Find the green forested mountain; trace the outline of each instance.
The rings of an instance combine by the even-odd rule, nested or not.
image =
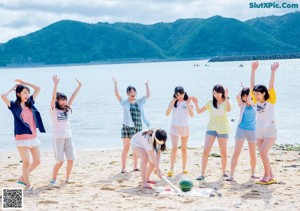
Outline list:
[[[274,52],[300,52],[300,12],[295,12],[280,16],[273,16],[256,18],[243,22],[236,19],[217,16],[206,19],[180,19],[171,23],[158,23],[151,25],[147,25],[132,23],[105,23],[89,24],[77,21],[65,20],[54,23],[40,30],[21,37],[15,38],[6,43],[0,44],[0,66],[14,65],[39,64],[59,64],[124,61],[183,59],[193,59],[206,58],[221,55],[225,55],[270,54]]]

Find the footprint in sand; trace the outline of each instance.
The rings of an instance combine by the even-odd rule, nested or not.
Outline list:
[[[102,190],[104,190],[113,191],[117,189],[113,188],[107,187],[103,187],[99,189]]]
[[[56,201],[44,200],[46,201],[40,201],[37,203],[42,204],[58,204],[58,202]]]

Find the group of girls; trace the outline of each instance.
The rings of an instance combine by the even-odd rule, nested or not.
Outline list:
[[[39,86],[17,79],[15,79],[16,84],[9,90],[1,95],[2,99],[12,113],[14,118],[14,131],[15,143],[22,160],[22,174],[16,182],[24,186],[25,193],[33,193],[33,189],[30,182],[29,175],[40,163],[40,152],[39,148],[40,142],[37,136],[37,127],[41,133],[46,133],[40,113],[35,106],[35,101],[38,96],[41,89]],[[68,183],[69,179],[76,156],[74,146],[72,140],[72,133],[68,115],[72,112],[71,106],[75,98],[81,87],[81,82],[76,79],[78,86],[71,96],[69,100],[65,94],[61,92],[57,92],[57,88],[60,80],[57,75],[54,75],[52,79],[54,84],[53,93],[51,99],[51,103],[49,107],[53,128],[53,146],[56,163],[53,168],[52,178],[49,184],[50,188],[57,184],[57,175],[66,157],[67,163],[66,177],[63,183]],[[8,99],[8,95],[12,92],[15,92],[16,100],[12,101]],[[30,93],[29,87],[33,88],[34,90],[33,94]],[[32,162],[30,162],[30,153],[32,158]]]
[[[182,174],[188,174],[187,163],[187,145],[190,134],[189,120],[194,114],[193,110],[195,105],[196,112],[200,114],[207,110],[209,114],[209,118],[202,157],[202,168],[197,180],[204,180],[205,178],[209,154],[217,137],[221,156],[222,175],[229,181],[233,181],[235,170],[244,141],[247,139],[249,147],[251,172],[250,177],[255,179],[259,178],[255,175],[256,157],[256,146],[259,152],[264,168],[264,175],[256,183],[264,185],[275,183],[274,174],[271,167],[268,154],[276,140],[277,132],[274,115],[276,99],[276,93],[274,87],[275,73],[279,66],[278,62],[271,64],[271,76],[268,89],[265,85],[255,85],[255,74],[259,65],[257,61],[252,63],[252,68],[249,88],[243,88],[237,96],[237,101],[240,108],[240,116],[235,137],[235,149],[232,157],[230,175],[226,174],[227,156],[227,145],[230,128],[227,114],[231,109],[231,103],[228,96],[228,89],[219,84],[214,86],[212,91],[213,99],[207,102],[203,107],[199,108],[198,99],[194,96],[189,96],[182,86],[175,87],[173,97],[166,111],[167,116],[172,113],[172,120],[170,132],[172,146],[170,160],[170,167],[167,173],[169,177],[174,176],[174,166],[178,147],[179,137],[181,142],[182,162]],[[151,180],[150,176],[153,171],[162,179],[163,174],[160,168],[161,151],[166,150],[167,133],[161,129],[142,129],[142,121],[149,127],[151,122],[145,117],[144,106],[150,97],[149,82],[145,82],[146,90],[146,95],[136,100],[137,93],[135,87],[129,86],[126,91],[128,97],[124,99],[119,95],[117,79],[113,79],[115,86],[115,94],[117,99],[123,107],[123,121],[121,131],[121,137],[123,141],[123,149],[121,157],[122,165],[121,173],[126,173],[126,162],[130,146],[133,151],[134,171],[141,171],[143,187],[151,189],[151,184],[155,184],[156,180]],[[45,130],[40,113],[35,106],[35,101],[39,94],[40,87],[30,83],[17,79],[17,84],[0,96],[14,116],[14,133],[16,146],[22,160],[22,174],[16,182],[24,186],[26,192],[31,193],[33,189],[30,183],[29,175],[40,163],[39,139],[37,137],[37,127],[43,134]],[[57,91],[60,79],[55,74],[52,79],[54,86],[49,109],[53,127],[53,145],[56,162],[53,168],[52,178],[48,187],[54,187],[57,183],[57,175],[66,157],[67,165],[65,183],[68,183],[76,155],[72,138],[72,134],[69,117],[72,111],[71,106],[82,85],[80,81],[76,80],[78,85],[69,100],[65,94]],[[16,100],[12,101],[8,99],[8,95],[15,90]],[[141,158],[141,167],[138,168],[138,158]],[[31,96],[29,87],[34,88],[34,92]],[[30,162],[30,153],[32,157],[32,162]]]
[[[209,115],[202,157],[201,173],[195,180],[205,180],[206,170],[209,155],[215,140],[217,137],[221,158],[221,163],[222,175],[226,181],[234,181],[234,174],[238,161],[239,156],[245,140],[248,141],[251,171],[250,178],[257,179],[256,184],[266,185],[276,183],[269,159],[268,154],[276,140],[277,132],[274,115],[274,109],[276,101],[276,93],[274,87],[275,73],[279,66],[279,62],[274,62],[271,66],[271,75],[268,89],[265,85],[255,85],[255,73],[260,63],[256,60],[252,65],[250,81],[250,87],[243,87],[236,97],[237,102],[240,108],[240,115],[238,124],[235,135],[235,147],[231,162],[231,169],[230,174],[226,174],[227,158],[227,146],[230,129],[227,113],[231,111],[231,103],[228,96],[228,89],[219,84],[214,86],[212,91],[213,99],[207,102],[203,107],[199,107],[198,100],[196,96],[188,96],[183,87],[179,86],[175,88],[173,97],[166,111],[167,116],[172,113],[172,120],[170,132],[172,146],[170,160],[170,166],[167,176],[172,177],[174,174],[174,166],[178,147],[179,137],[181,142],[182,162],[182,174],[188,174],[187,163],[187,145],[190,134],[189,123],[189,118],[194,116],[193,108],[199,114],[208,111]],[[118,81],[113,78],[115,86],[115,94],[123,109],[123,121],[121,131],[121,136],[123,140],[123,149],[121,158],[122,162],[122,168],[121,173],[126,173],[126,161],[130,145],[133,151],[134,167],[134,171],[141,171],[143,187],[151,189],[151,184],[156,184],[155,180],[150,180],[150,175],[154,171],[160,179],[163,175],[160,167],[161,151],[166,150],[167,133],[161,129],[142,129],[142,119],[149,128],[151,122],[145,117],[144,106],[150,95],[148,80],[145,84],[146,88],[146,96],[136,99],[137,93],[135,87],[129,86],[126,91],[128,98],[124,99],[119,95],[118,86]],[[256,159],[256,146],[258,150],[264,167],[264,175],[260,178],[255,175]],[[137,166],[137,159],[141,158],[141,165],[140,170]]]

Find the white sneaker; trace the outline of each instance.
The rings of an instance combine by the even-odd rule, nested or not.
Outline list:
[[[56,184],[56,180],[50,180],[50,182],[48,186],[48,188],[51,188],[55,186]]]
[[[27,187],[24,189],[24,193],[27,194],[32,194],[33,192],[33,188],[31,187]]]

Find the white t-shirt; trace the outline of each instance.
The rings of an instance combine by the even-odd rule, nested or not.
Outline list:
[[[139,147],[146,150],[148,152],[149,150],[153,150],[153,145],[150,144],[148,140],[149,138],[149,136],[147,135],[141,135],[146,131],[142,131],[137,133],[133,136],[132,135],[131,142],[131,148],[133,149]]]
[[[257,102],[256,97],[255,99],[253,91],[251,91],[251,95],[254,103],[255,104],[256,116],[257,114],[256,128],[267,128],[275,124],[275,115],[274,113],[276,101],[276,93],[274,88],[268,91],[269,95],[269,99],[263,103]]]
[[[172,124],[170,125],[174,126],[189,127],[189,117],[188,108],[186,102],[187,101],[180,101],[182,102],[177,101],[177,106],[175,109],[175,105],[172,109]],[[192,107],[191,104],[190,107]]]
[[[70,138],[72,137],[72,133],[70,124],[69,119],[69,112],[65,112],[56,108],[55,107],[52,111],[52,108],[50,108],[50,112],[53,128],[53,137],[56,138]]]

